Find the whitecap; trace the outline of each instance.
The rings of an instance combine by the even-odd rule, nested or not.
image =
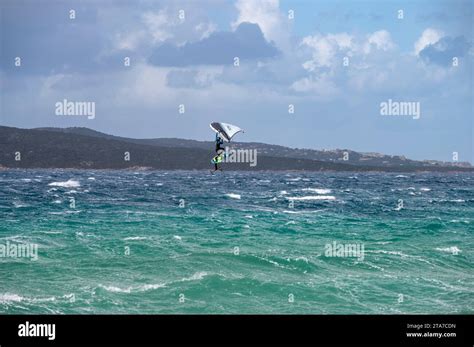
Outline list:
[[[161,283],[159,284],[148,284],[137,286],[130,286],[126,288],[122,288],[114,286],[110,286],[100,285],[98,286],[100,287],[107,291],[117,293],[126,293],[139,292],[143,292],[155,289],[161,288],[166,286],[165,284]]]
[[[299,201],[316,200],[335,200],[337,199],[333,196],[327,195],[319,195],[315,196],[311,196],[293,197],[289,197],[286,199],[291,200]]]
[[[450,247],[440,248],[436,248],[436,250],[444,252],[448,252],[454,254],[456,254],[462,252],[458,247],[454,246]]]
[[[309,261],[306,257],[302,256],[300,256],[292,260],[299,261],[300,261],[300,260],[305,262],[308,263]]]
[[[403,257],[409,257],[408,255],[398,251],[394,251],[378,250],[369,251],[371,250],[365,252],[378,253],[393,255],[397,255]]]
[[[99,286],[107,291],[112,292],[121,292],[130,293],[131,291],[131,287],[124,289],[118,287],[112,286],[105,286],[101,285]]]
[[[327,194],[331,193],[331,189],[317,188],[303,188],[302,191],[307,191],[314,192],[318,194]]]
[[[261,260],[269,263],[273,265],[281,268],[285,268],[286,267],[273,260],[269,259],[265,257],[255,256],[257,258]]]
[[[304,212],[300,211],[296,211],[284,210],[281,212],[291,214],[300,214]]]
[[[234,199],[241,199],[241,195],[239,194],[231,193],[226,194],[227,197]]]
[[[182,240],[182,237],[178,235],[174,235],[173,238],[178,240]]]
[[[80,183],[79,182],[75,180],[69,179],[68,181],[58,182],[53,182],[47,185],[49,186],[53,186],[66,187],[70,188],[71,187],[79,187],[80,185]]]
[[[189,281],[200,280],[207,276],[208,274],[207,272],[201,271],[203,272],[198,272],[194,273],[191,277],[183,278],[182,277],[181,281]]]
[[[24,297],[16,294],[12,294],[6,293],[4,294],[0,294],[0,302],[24,302],[22,301],[33,303],[51,302],[57,300],[57,297],[53,296],[49,297],[38,298],[32,297],[33,298]],[[67,294],[58,298],[70,298],[74,296],[74,294]]]
[[[139,291],[145,291],[152,290],[165,287],[167,285],[159,283],[161,284],[146,284],[141,286],[136,289]]]
[[[121,239],[125,241],[134,240],[143,240],[148,239],[148,237],[138,236],[130,236],[132,237],[128,237]]]
[[[14,294],[4,293],[6,294],[0,294],[0,302],[4,303],[7,302],[19,302],[25,299],[24,298],[24,297]]]

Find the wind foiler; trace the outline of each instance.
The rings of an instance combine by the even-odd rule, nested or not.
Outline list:
[[[223,146],[224,141],[229,143],[235,135],[241,132],[245,132],[241,128],[235,125],[230,124],[221,122],[212,122],[210,125],[211,129],[217,134],[215,140],[216,144],[215,148],[216,154],[211,160],[211,162],[215,167],[214,171],[223,170],[217,165],[224,161],[225,154],[225,150]]]

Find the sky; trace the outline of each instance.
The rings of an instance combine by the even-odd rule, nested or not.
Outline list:
[[[473,1],[447,0],[414,1],[262,0],[85,1],[1,0],[0,5],[0,125],[24,128],[81,126],[116,135],[139,138],[175,137],[211,141],[214,136],[208,125],[214,120],[238,125],[246,131],[237,140],[271,143],[298,148],[329,149],[345,149],[405,156],[414,159],[432,159],[452,161],[455,151],[459,160],[474,163],[473,108]],[[56,114],[56,104],[65,100],[72,102],[89,102],[95,104],[95,117]],[[393,108],[388,114],[381,111],[390,101],[390,105],[411,105],[401,116]]]

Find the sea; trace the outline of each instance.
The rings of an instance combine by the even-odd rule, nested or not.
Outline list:
[[[13,169],[0,171],[0,313],[11,314],[459,314],[474,314],[474,173],[245,172],[173,171]]]

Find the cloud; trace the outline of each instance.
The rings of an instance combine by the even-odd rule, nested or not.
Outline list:
[[[70,7],[64,4],[45,3],[37,6],[5,6],[1,3],[2,18],[0,28],[2,32],[0,62],[0,68],[7,73],[20,74],[54,74],[63,72],[68,73],[75,71],[87,72],[101,68],[106,68],[95,59],[105,43],[101,22],[97,20],[98,16],[97,8],[93,6],[76,10],[77,17],[72,21],[69,17]],[[21,68],[15,67],[13,63],[16,57],[21,57]]]
[[[217,30],[217,26],[213,23],[211,22],[207,23],[203,22],[195,26],[194,29],[195,31],[200,33],[200,35],[201,35],[199,39],[201,40],[205,38],[208,38],[211,34]]]
[[[174,45],[170,43],[165,43],[154,50],[149,59],[150,64],[161,66],[181,66],[204,65],[231,65],[234,61],[234,57],[238,57],[242,60],[264,59],[277,56],[279,52],[274,45],[267,42],[264,37],[258,25],[249,23],[243,23],[238,26],[234,32],[214,32],[209,37],[197,42],[190,42],[180,46]]]
[[[149,11],[143,15],[143,21],[152,37],[153,43],[157,43],[162,42],[168,39],[173,36],[169,27],[176,24],[171,21],[169,16],[164,9],[155,12]]]
[[[232,23],[232,27],[235,29],[242,23],[246,22],[255,23],[259,25],[266,39],[269,40],[278,41],[281,28],[281,14],[279,8],[279,0],[238,0],[235,5],[238,11],[238,17],[236,21]]]
[[[175,88],[195,88],[197,89],[210,87],[219,71],[211,71],[207,69],[201,69],[199,70],[173,70],[168,73],[166,77],[166,83],[168,87]]]
[[[318,76],[311,76],[300,79],[296,81],[291,85],[291,89],[297,92],[312,93],[317,96],[327,99],[337,96],[339,90],[331,77],[328,73],[324,73]]]
[[[217,29],[216,25],[210,21],[205,12],[198,6],[194,6],[175,3],[159,9],[152,8],[143,12],[133,13],[133,21],[118,28],[118,32],[113,39],[115,49],[124,49],[146,51],[165,42],[171,42],[177,45],[181,45],[187,42],[192,42],[201,40],[207,37]],[[181,13],[185,17],[180,17]]]
[[[421,51],[426,47],[429,45],[436,43],[440,38],[444,36],[443,32],[432,28],[428,28],[423,31],[423,32],[420,38],[415,42],[414,47],[414,51],[416,55],[419,55],[420,51]]]
[[[377,51],[388,51],[393,50],[396,46],[392,41],[390,33],[385,30],[381,30],[371,33],[364,38],[354,36],[347,33],[328,34],[324,35],[319,33],[309,36],[303,38],[300,45],[309,49],[312,55],[311,59],[304,62],[303,67],[310,72],[314,71],[319,68],[335,66],[341,64],[343,56],[351,57],[358,55],[368,55]]]
[[[297,80],[291,85],[291,89],[298,92],[316,93],[321,96],[336,96],[336,91],[355,86],[359,89],[361,85],[367,83],[365,75],[374,73],[373,68],[382,65],[386,65],[397,46],[392,40],[389,32],[385,30],[380,30],[363,36],[351,35],[347,33],[325,34],[318,33],[303,38],[300,45],[311,57],[303,62],[302,67],[310,74]],[[382,69],[380,73],[376,73],[376,81],[383,81],[386,72]],[[347,57],[348,66],[343,65],[343,59]],[[390,64],[386,67],[390,69]]]
[[[129,50],[131,51],[137,49],[141,42],[145,40],[147,36],[146,30],[141,30],[137,31],[123,33],[118,33],[114,36],[116,37],[115,45],[118,50]]]
[[[346,33],[342,33],[338,34],[326,34],[328,35],[317,34],[303,38],[301,45],[311,49],[312,58],[304,63],[303,66],[307,71],[313,71],[317,68],[322,67],[328,67],[333,65],[337,54],[341,52],[350,51],[353,47],[353,37]]]
[[[419,52],[419,56],[426,61],[430,62],[435,63],[442,66],[451,65],[454,57],[460,58],[465,56],[469,51],[472,45],[472,44],[468,42],[464,36],[459,36],[454,38],[452,37],[444,37],[432,44],[428,45]]]
[[[363,47],[364,54],[369,54],[373,48],[380,50],[387,51],[393,49],[395,45],[392,40],[389,32],[385,30],[380,30],[368,35],[367,40]]]

